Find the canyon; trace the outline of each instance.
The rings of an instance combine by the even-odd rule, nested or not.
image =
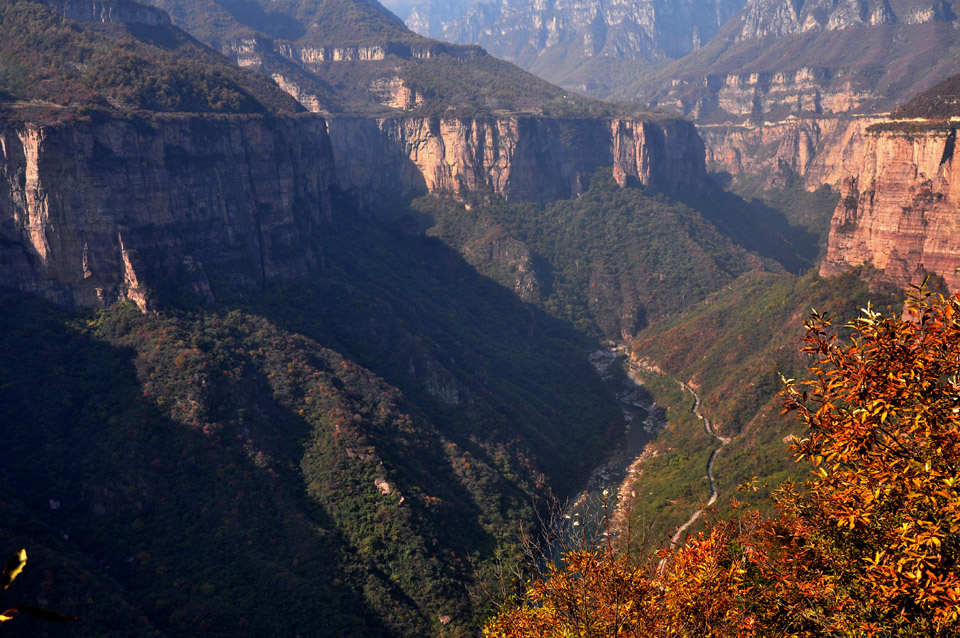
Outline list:
[[[812,190],[822,185],[838,188],[843,179],[857,169],[862,160],[866,145],[867,129],[873,124],[883,121],[882,117],[873,116],[849,117],[792,117],[781,121],[739,125],[721,124],[700,124],[697,131],[705,143],[707,168],[709,172],[756,178],[768,185],[782,184],[787,179],[800,178],[808,189]]]
[[[214,297],[207,271],[229,272],[232,280],[251,284],[304,273],[323,262],[323,228],[331,217],[333,193],[343,194],[362,208],[428,192],[501,196],[516,201],[540,201],[578,195],[597,168],[612,165],[619,184],[633,183],[670,194],[699,187],[706,181],[702,144],[692,125],[684,121],[600,120],[557,120],[533,117],[464,120],[435,118],[323,118],[306,114],[286,117],[155,117],[148,122],[133,118],[71,123],[7,122],[0,132],[0,259],[4,265],[0,284],[41,293],[66,305],[101,307],[128,297],[145,309],[151,304],[149,290],[162,281],[175,281],[210,302]]]
[[[45,570],[43,594],[80,616],[85,603],[55,584],[103,577],[114,602],[90,612],[114,634],[203,635],[305,634],[333,626],[355,636],[475,635],[489,609],[476,599],[485,568],[518,555],[542,508],[572,493],[623,437],[623,406],[584,359],[600,340],[624,343],[668,372],[649,384],[685,422],[631,435],[662,437],[627,491],[656,517],[666,540],[690,514],[699,495],[721,503],[745,473],[781,472],[787,433],[769,410],[776,372],[796,349],[791,330],[810,306],[845,312],[868,294],[858,266],[876,283],[903,285],[931,272],[948,289],[960,288],[954,126],[950,119],[883,114],[872,88],[822,65],[759,71],[714,67],[704,83],[682,76],[662,98],[700,121],[577,97],[498,61],[478,47],[424,41],[374,3],[333,0],[273,3],[154,0],[172,14],[131,2],[44,0],[46,5],[83,23],[60,24],[48,15],[37,31],[84,35],[78,55],[39,65],[26,45],[22,59],[74,81],[62,103],[9,82],[0,92],[0,420],[11,451],[0,460],[0,535],[29,540],[84,579]],[[839,188],[822,275],[793,276],[815,258],[792,241],[807,228],[717,187],[710,173],[789,194],[788,186]],[[865,2],[824,13],[813,6],[733,38],[731,48],[762,38],[823,38],[857,29],[952,28],[946,8],[917,26],[895,2],[887,13]],[[703,33],[686,32],[669,55],[695,55],[709,45],[698,39],[740,7],[701,1],[675,4],[676,15],[709,5]],[[641,33],[606,29],[600,18],[582,23],[600,58]],[[27,22],[40,5],[13,0],[0,16]],[[87,53],[108,50],[99,73],[118,82],[95,84]],[[137,44],[141,58],[100,41],[118,34]],[[170,44],[164,64],[158,44],[190,41],[195,58]],[[781,2],[748,2],[770,16]],[[142,91],[124,102],[126,83]]]

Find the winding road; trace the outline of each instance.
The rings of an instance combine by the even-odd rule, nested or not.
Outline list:
[[[705,431],[720,442],[720,446],[712,451],[707,464],[707,474],[711,489],[711,496],[707,503],[708,508],[718,500],[718,494],[715,477],[713,471],[716,458],[725,445],[729,443],[731,439],[717,434],[709,418],[703,415],[699,410],[701,402],[699,396],[694,389],[685,383],[679,382],[680,387],[691,394],[694,398],[693,413],[703,423]],[[670,543],[670,549],[674,548],[688,528],[695,523],[702,514],[704,508],[698,508],[685,523],[678,528],[671,538]]]

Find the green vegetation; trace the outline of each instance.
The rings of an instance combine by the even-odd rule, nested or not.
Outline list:
[[[960,581],[956,568],[960,502],[956,468],[960,458],[960,423],[957,416],[957,379],[960,372],[960,296],[934,298],[922,289],[910,292],[902,314],[884,315],[868,307],[844,327],[851,333],[842,339],[831,319],[815,310],[806,321],[802,352],[810,357],[804,382],[784,378],[781,399],[786,411],[795,413],[802,435],[791,445],[795,458],[811,469],[804,482],[781,485],[771,500],[774,512],[767,517],[736,502],[729,516],[713,521],[705,531],[652,557],[631,555],[628,543],[607,521],[600,542],[565,547],[562,556],[525,584],[524,594],[505,600],[483,631],[497,638],[559,637],[572,635],[695,636],[754,638],[773,636],[884,636],[910,638],[956,636],[960,618],[957,603]]]
[[[270,81],[257,74],[240,69],[175,28],[142,25],[82,24],[68,20],[43,6],[27,0],[13,0],[0,5],[0,28],[4,35],[0,47],[0,97],[6,102],[27,103],[37,108],[56,106],[78,108],[137,110],[159,112],[232,113],[296,112],[303,109]]]
[[[643,372],[636,375],[657,405],[666,408],[664,418],[666,423],[644,450],[644,457],[630,489],[637,496],[631,497],[632,507],[629,513],[634,528],[646,532],[646,551],[655,551],[666,545],[676,529],[710,498],[711,491],[706,469],[711,452],[719,446],[718,441],[705,430],[703,424],[693,412],[694,396],[683,390],[675,380],[653,373]]]
[[[747,175],[739,175],[729,191],[749,202],[763,214],[782,217],[791,229],[790,236],[791,242],[802,256],[813,263],[818,262],[825,254],[832,216],[839,200],[839,193],[825,184],[813,191],[807,191],[801,179],[788,179],[786,183],[776,187],[765,185],[764,180]]]
[[[904,104],[898,107],[891,115],[895,118],[914,118],[947,119],[956,116],[960,116],[960,75],[954,75],[929,89],[917,95]]]
[[[735,437],[716,460],[716,472],[720,494],[730,496],[737,485],[757,475],[770,486],[750,495],[752,500],[762,500],[775,485],[796,474],[783,439],[795,431],[792,421],[781,416],[774,396],[779,389],[779,374],[801,378],[806,360],[791,346],[802,332],[804,318],[811,308],[840,315],[854,315],[872,299],[875,306],[889,311],[896,307],[894,296],[870,291],[857,271],[825,280],[812,272],[801,278],[785,274],[751,273],[682,314],[639,333],[631,346],[634,356],[654,363],[675,379],[686,381],[696,387],[702,401],[701,410],[710,418],[720,434]],[[684,411],[690,398],[683,396],[676,405],[668,396],[665,405]]]
[[[486,613],[475,575],[499,551],[509,562],[519,549],[521,533],[535,526],[535,506],[571,492],[617,434],[621,417],[567,327],[525,306],[493,282],[482,278],[437,239],[396,233],[377,221],[353,219],[332,224],[326,236],[326,269],[304,280],[279,282],[262,291],[235,290],[211,273],[221,304],[217,309],[170,309],[146,316],[124,303],[96,314],[70,315],[39,301],[6,291],[0,301],[0,421],[7,452],[0,461],[3,476],[0,539],[17,546],[29,539],[39,562],[57,573],[34,582],[54,608],[83,618],[74,635],[207,635],[307,634],[335,626],[341,636],[421,635],[425,628],[456,635],[474,630]]]
[[[470,263],[508,288],[519,289],[523,297],[540,303],[549,313],[570,322],[587,335],[618,340],[667,315],[680,311],[760,263],[711,224],[699,211],[641,189],[617,187],[607,169],[594,176],[588,190],[578,198],[545,204],[474,203],[468,207],[433,195],[414,201],[413,210],[426,215],[435,223],[428,231],[461,251]]]

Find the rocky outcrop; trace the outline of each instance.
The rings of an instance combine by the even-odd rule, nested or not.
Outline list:
[[[653,101],[654,105],[682,112],[702,123],[741,122],[761,118],[774,121],[791,116],[816,116],[852,113],[879,100],[876,93],[858,84],[854,79],[835,78],[832,69],[804,67],[796,70],[711,74],[705,76],[672,80],[669,87]]]
[[[634,183],[672,194],[699,187],[704,183],[703,146],[692,125],[679,119],[661,122],[621,119],[557,119],[529,116],[493,118],[330,118],[327,125],[337,161],[337,181],[341,188],[367,201],[431,191],[447,191],[457,194],[474,192],[494,194],[517,200],[544,201],[573,196],[585,190],[589,176],[599,167],[612,165],[618,184]]]
[[[756,125],[702,125],[697,128],[706,146],[706,162],[709,172],[725,173],[735,177],[746,176],[760,179],[767,186],[774,186],[796,178],[801,178],[810,191],[825,184],[838,189],[843,179],[859,168],[864,150],[867,128],[882,118],[789,118],[783,121]]]
[[[840,201],[832,219],[827,254],[820,271],[822,275],[831,275],[860,264],[871,264],[879,271],[880,280],[900,286],[921,281],[926,273],[940,276],[950,291],[960,290],[960,195],[960,169],[956,149],[956,126],[948,122],[922,125],[915,122],[891,122],[872,129],[867,136],[861,166],[842,184]]]
[[[895,22],[897,18],[888,0],[848,0],[842,3],[831,0],[812,0],[804,2],[795,2],[791,0],[749,0],[737,19],[739,30],[737,35],[740,40],[767,37],[778,37],[811,31],[835,30],[858,26],[889,24]],[[909,12],[905,8],[904,13],[914,16],[918,15],[916,10]],[[895,0],[893,4],[909,4]],[[933,7],[931,2],[926,8]]]
[[[321,227],[330,213],[329,192],[333,177],[333,159],[322,120],[310,117],[275,119],[240,117],[132,120],[46,125],[15,124],[0,129],[0,285],[38,292],[65,305],[101,306],[128,297],[145,309],[166,286],[211,299],[210,273],[225,274],[235,281],[257,283],[268,278],[301,274],[321,261]]]
[[[134,23],[158,26],[169,26],[171,22],[167,13],[157,8],[129,0],[35,0],[66,17],[66,18],[80,22],[127,23]]]

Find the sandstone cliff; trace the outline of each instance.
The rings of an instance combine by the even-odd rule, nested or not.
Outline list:
[[[397,118],[323,118],[305,115],[297,117],[156,117],[149,121],[121,118],[75,124],[7,124],[0,133],[0,284],[38,292],[67,305],[101,306],[125,297],[146,308],[165,285],[213,299],[210,280],[220,275],[242,284],[301,274],[322,262],[323,223],[331,214],[331,188],[346,192],[362,205],[435,191],[502,195],[508,199],[544,201],[579,194],[596,168],[612,165],[619,184],[634,183],[671,193],[697,188],[704,182],[703,147],[692,125],[683,121],[519,118],[483,119]]]
[[[867,128],[883,119],[875,117],[858,118],[789,118],[784,121],[754,125],[700,125],[698,131],[705,144],[707,169],[711,172],[726,173],[735,177],[742,176],[760,179],[767,186],[782,184],[784,180],[800,177],[808,189],[812,190],[825,184],[837,189],[843,179],[859,168],[864,150]]]
[[[956,126],[947,122],[919,127],[916,123],[891,122],[871,129],[867,136],[860,166],[842,184],[840,201],[832,219],[827,254],[820,271],[822,275],[831,275],[861,264],[871,264],[880,271],[881,280],[900,286],[921,281],[926,272],[940,276],[951,291],[960,290],[960,220],[957,213],[960,202],[960,164],[956,156]]]
[[[210,299],[209,271],[223,271],[236,280],[256,282],[269,277],[300,274],[321,261],[320,228],[330,212],[329,191],[333,177],[333,159],[322,120],[311,118],[279,118],[237,117],[160,119],[145,121],[115,119],[100,123],[36,125],[10,124],[0,129],[0,285],[35,291],[66,305],[101,306],[122,298],[134,299],[143,309],[151,302],[155,286],[172,285]]]
[[[699,187],[704,183],[703,146],[692,124],[678,119],[661,122],[620,119],[556,119],[531,116],[493,118],[330,118],[327,123],[336,159],[337,185],[367,201],[429,191],[494,193],[514,200],[545,201],[577,195],[586,188],[586,180],[599,167],[612,165],[619,185],[634,183],[672,194]]]

